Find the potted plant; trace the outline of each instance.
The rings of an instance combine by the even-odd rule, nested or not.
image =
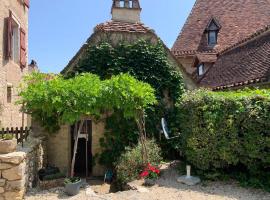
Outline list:
[[[149,163],[148,163],[146,168],[141,172],[140,177],[143,178],[144,178],[144,184],[148,186],[152,186],[155,185],[156,181],[158,178],[160,174],[160,170],[156,167],[153,166]]]
[[[14,139],[13,135],[9,134],[5,134],[0,140],[0,154],[5,154],[15,152],[17,147],[17,141],[18,140]]]
[[[82,183],[81,180],[81,178],[77,177],[72,177],[74,178],[69,178],[65,179],[65,192],[70,196],[74,196],[78,194]]]

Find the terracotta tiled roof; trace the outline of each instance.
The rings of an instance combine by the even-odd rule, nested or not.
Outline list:
[[[219,52],[242,40],[252,33],[266,25],[269,24],[270,18],[270,0],[197,0],[188,19],[174,45],[172,51],[176,56],[196,54],[193,52],[200,52],[212,50]],[[209,22],[213,18],[219,22],[221,28],[218,34],[218,44],[213,48],[207,46],[207,38],[205,34],[205,31]]]
[[[259,31],[245,39],[241,42],[234,45],[230,48],[225,50],[219,57],[217,61],[214,65],[205,75],[200,82],[201,85],[215,89],[222,89],[252,84],[260,82],[270,81],[270,27],[266,27],[266,28]]]
[[[112,32],[128,32],[132,33],[134,32],[141,33],[154,32],[153,30],[146,26],[142,23],[133,23],[117,21],[111,21],[107,22],[100,24],[95,27],[95,31]]]
[[[215,63],[217,59],[217,54],[211,53],[200,53],[196,54],[196,55],[200,63],[207,63],[207,62],[211,63]]]

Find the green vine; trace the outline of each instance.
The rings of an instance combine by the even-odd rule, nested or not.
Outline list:
[[[121,43],[116,46],[114,46],[106,42],[102,42],[97,45],[89,45],[86,50],[83,56],[73,68],[66,75],[66,77],[72,77],[79,73],[90,72],[99,75],[103,80],[120,73],[128,73],[139,80],[150,84],[156,91],[156,97],[159,103],[146,111],[147,116],[146,121],[146,126],[148,137],[154,136],[155,138],[160,139],[160,119],[170,113],[173,113],[174,107],[174,103],[185,91],[182,76],[169,61],[165,49],[161,42],[154,44],[148,41],[139,40],[131,44],[129,43]],[[104,151],[100,156],[101,164],[110,165],[115,162],[119,155],[124,151],[125,147],[136,143],[137,141],[136,124],[124,119],[121,113],[117,112],[107,120],[106,128],[107,132],[101,142]],[[164,138],[158,142],[163,149],[164,154],[171,154],[174,145],[168,143]],[[172,106],[168,108],[168,102],[163,99],[168,100]],[[173,129],[175,127],[169,127]]]

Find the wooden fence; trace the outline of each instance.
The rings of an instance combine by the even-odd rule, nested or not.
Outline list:
[[[6,137],[4,136],[9,136],[11,135],[12,137],[17,139],[17,143],[22,145],[23,146],[24,141],[26,141],[30,133],[31,129],[31,126],[30,128],[26,127],[22,128],[24,127],[18,128],[19,127],[14,128],[13,127],[9,128],[4,128],[0,129],[0,139],[2,139]]]

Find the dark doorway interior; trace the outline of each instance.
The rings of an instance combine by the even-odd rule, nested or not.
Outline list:
[[[92,122],[91,120],[87,120],[84,124],[82,129],[81,134],[86,135],[88,135],[88,141],[86,144],[86,138],[79,138],[78,143],[74,172],[75,172],[75,176],[84,177],[88,176],[91,174],[92,170],[92,150],[91,152],[92,146]],[[71,156],[73,156],[75,138],[74,136],[76,131],[77,133],[79,125],[80,122],[79,122],[75,124],[71,127],[72,142],[71,140],[72,149]],[[86,170],[86,168],[86,160],[88,160],[88,165]],[[88,154],[88,156],[86,159],[86,154]]]

